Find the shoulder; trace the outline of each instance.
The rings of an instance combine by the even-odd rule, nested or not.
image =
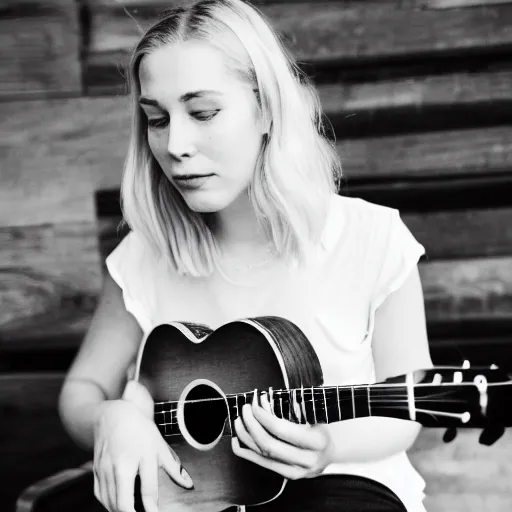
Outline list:
[[[107,257],[107,261],[114,261],[119,264],[125,263],[127,264],[131,261],[137,261],[143,258],[156,258],[156,254],[146,238],[138,232],[130,230]]]
[[[146,238],[137,232],[131,230],[119,243],[115,249],[107,256],[105,263],[111,277],[121,289],[126,310],[133,314],[141,327],[145,332],[149,329],[151,324],[148,304],[150,304],[152,295],[159,279],[158,268],[158,259]]]
[[[144,236],[137,232],[132,230],[125,236],[106,258],[105,263],[108,270],[114,280],[120,285],[126,286],[129,281],[133,285],[140,281],[149,278],[159,262],[159,258],[149,242]]]
[[[370,202],[361,198],[345,196],[336,194],[332,198],[332,212],[340,212],[351,217],[360,219],[364,221],[369,221],[373,219],[387,219],[399,211],[393,208]]]
[[[393,226],[400,219],[399,210],[370,202],[363,199],[333,194],[331,201],[329,214],[321,241],[325,247],[332,247],[343,241],[346,243],[356,239],[360,242],[365,242],[374,244],[385,243]]]

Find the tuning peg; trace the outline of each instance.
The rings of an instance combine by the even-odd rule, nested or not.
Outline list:
[[[443,441],[446,443],[452,442],[456,437],[457,435],[457,429],[454,427],[449,427],[445,432],[443,436]]]
[[[489,446],[493,445],[497,440],[501,438],[505,431],[505,427],[501,426],[492,426],[487,428],[483,430],[479,438],[479,443],[484,445]]]

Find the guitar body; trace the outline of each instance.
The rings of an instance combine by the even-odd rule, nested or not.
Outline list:
[[[225,396],[260,390],[322,385],[323,378],[318,359],[307,338],[293,323],[274,317],[259,317],[226,324],[213,332],[206,327],[195,324],[176,323],[157,326],[147,338],[139,353],[137,369],[138,380],[148,388],[155,402],[155,421],[164,437],[178,456],[194,482],[194,490],[185,490],[174,483],[162,469],[159,474],[159,511],[187,511],[218,512],[232,505],[257,505],[274,499],[283,491],[286,480],[279,475],[234,455],[231,447],[233,412],[227,405]],[[176,403],[172,408],[159,403]]]

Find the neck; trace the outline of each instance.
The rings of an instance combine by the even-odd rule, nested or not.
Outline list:
[[[252,205],[247,194],[243,194],[225,209],[215,214],[214,219],[214,231],[218,244],[222,251],[229,254],[234,257],[238,257],[243,258],[247,257],[252,258],[255,253],[255,249],[268,246],[268,239],[259,224]]]

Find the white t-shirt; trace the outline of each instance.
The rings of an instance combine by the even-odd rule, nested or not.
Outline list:
[[[398,211],[359,199],[333,195],[329,217],[323,233],[321,246],[307,269],[297,270],[283,264],[256,267],[247,274],[251,279],[239,285],[229,278],[229,268],[205,278],[181,277],[153,253],[139,234],[131,231],[105,261],[112,277],[122,289],[126,308],[137,320],[146,336],[158,325],[175,321],[202,323],[213,329],[236,319],[268,315],[283,317],[295,323],[306,335],[319,357],[326,386],[375,383],[375,375],[371,344],[376,310],[388,295],[400,287],[417,264],[424,251],[400,218]],[[360,475],[381,482],[395,492],[410,512],[426,512],[423,503],[425,482],[411,464],[404,451],[383,460],[362,463],[332,464],[324,472]]]

